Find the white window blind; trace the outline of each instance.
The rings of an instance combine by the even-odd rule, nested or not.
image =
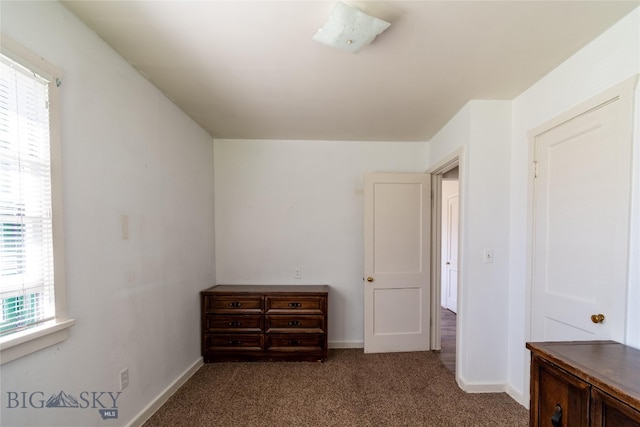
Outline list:
[[[48,83],[46,79],[1,54],[0,86],[0,337],[55,318],[52,224],[51,193],[49,113],[48,108]]]

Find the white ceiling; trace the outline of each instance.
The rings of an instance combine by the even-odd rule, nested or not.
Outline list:
[[[269,139],[427,141],[470,99],[512,99],[639,5],[638,1],[421,1],[347,2],[370,14],[390,22],[392,26],[359,54],[354,54],[325,46],[310,39],[327,18],[335,1],[62,1],[72,11],[215,138],[242,139]]]

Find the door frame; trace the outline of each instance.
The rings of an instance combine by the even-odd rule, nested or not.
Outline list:
[[[461,335],[459,331],[462,326],[460,321],[464,316],[463,300],[464,296],[460,291],[460,287],[464,273],[461,267],[463,256],[460,244],[463,240],[464,208],[464,148],[459,148],[442,159],[428,170],[432,177],[431,194],[431,270],[431,350],[441,350],[441,286],[442,270],[441,266],[442,258],[442,180],[444,174],[458,167],[459,195],[458,252],[458,280],[457,303],[456,346],[456,378],[457,376],[461,344],[460,339]]]

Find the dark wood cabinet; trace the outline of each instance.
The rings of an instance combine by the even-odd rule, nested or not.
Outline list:
[[[202,353],[205,363],[224,361],[257,360],[315,361],[326,361],[328,351],[327,336],[328,285],[218,285],[201,292],[201,315]]]
[[[527,343],[527,348],[531,350],[530,419],[530,426],[573,427],[591,426],[600,427],[640,427],[640,350],[610,341],[591,341],[589,342],[559,342]]]

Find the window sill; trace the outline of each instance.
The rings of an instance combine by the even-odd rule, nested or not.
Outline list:
[[[71,319],[63,320],[56,319],[37,327],[32,328],[0,338],[0,364],[4,364],[47,347],[61,342],[67,339],[68,335],[68,329],[75,324],[75,320]]]

